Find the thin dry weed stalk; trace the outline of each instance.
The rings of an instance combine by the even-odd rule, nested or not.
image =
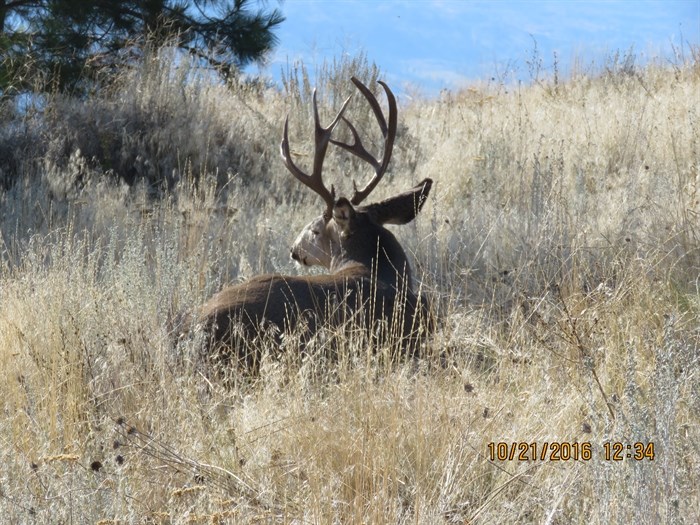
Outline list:
[[[302,355],[293,336],[283,342],[285,353],[267,343],[258,377],[232,372],[221,380],[207,375],[196,360],[197,340],[173,347],[167,319],[200,303],[223,284],[267,272],[296,273],[286,254],[294,236],[309,218],[312,202],[286,178],[276,152],[290,93],[218,85],[186,63],[161,59],[123,73],[121,88],[80,101],[48,96],[45,110],[21,114],[5,109],[14,124],[1,128],[0,263],[0,513],[9,522],[188,522],[209,520],[407,523],[480,523],[567,522],[692,523],[698,519],[700,418],[699,237],[697,97],[700,81],[696,60],[670,68],[611,62],[608,73],[558,77],[554,86],[542,76],[531,86],[487,85],[401,106],[402,122],[391,170],[400,176],[431,177],[437,181],[421,222],[396,234],[414,261],[421,286],[441,300],[441,327],[420,361],[394,360],[389,348],[369,353],[365,333],[339,331],[321,332]],[[502,461],[489,457],[489,443],[592,443],[590,461]],[[655,460],[606,461],[603,444],[611,442],[655,444]],[[159,198],[149,176],[169,176],[171,188]],[[352,175],[353,168],[329,156],[328,169]],[[115,176],[129,166],[137,183],[130,187]]]

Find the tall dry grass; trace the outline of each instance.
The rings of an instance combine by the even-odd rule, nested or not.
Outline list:
[[[697,94],[700,84],[697,60],[669,68],[652,65],[511,87],[486,85],[400,106],[400,130],[390,172],[375,194],[379,199],[429,176],[437,182],[422,215],[410,226],[395,228],[423,284],[439,301],[442,327],[427,344],[425,358],[403,363],[369,351],[361,336],[346,337],[331,360],[321,343],[302,356],[288,340],[285,355],[267,357],[257,378],[232,371],[226,381],[207,373],[197,358],[197,340],[174,343],[169,328],[174,313],[197,306],[224,283],[271,271],[296,273],[286,254],[293,237],[318,211],[319,203],[288,176],[277,156],[281,125],[289,109],[293,147],[303,165],[311,153],[308,83],[302,70],[289,72],[287,94],[255,86],[220,86],[202,71],[162,53],[123,73],[113,88],[81,101],[53,95],[25,114],[4,106],[0,168],[7,187],[0,198],[0,400],[0,511],[7,523],[235,523],[242,522],[481,523],[696,523],[700,517],[700,367],[699,143]],[[488,443],[591,443],[590,460],[493,460]],[[322,100],[332,106],[352,89],[340,73],[349,69],[369,80],[377,72],[362,60],[328,69]],[[655,459],[605,460],[604,443],[654,443]],[[340,190],[348,191],[359,166],[333,153],[326,169]],[[352,118],[378,142],[369,111],[355,101]]]

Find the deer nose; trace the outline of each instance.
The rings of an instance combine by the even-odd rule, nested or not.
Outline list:
[[[300,258],[298,254],[292,249],[291,251],[290,249],[290,255],[292,259],[298,262],[300,262]]]

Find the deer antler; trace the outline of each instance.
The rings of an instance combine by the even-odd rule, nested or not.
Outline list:
[[[350,202],[354,205],[358,205],[371,193],[384,175],[389,163],[397,130],[397,106],[395,97],[387,85],[383,81],[378,81],[386,93],[389,109],[389,120],[388,127],[383,113],[376,98],[366,86],[356,78],[352,76],[351,80],[367,100],[376,117],[385,140],[384,149],[381,160],[374,157],[362,144],[356,129],[345,117],[341,117],[349,128],[353,136],[353,143],[349,144],[331,139],[330,142],[346,150],[367,162],[375,169],[375,176],[359,191],[356,184],[353,180],[354,194]]]
[[[335,118],[329,126],[324,128],[320,125],[315,88],[312,96],[315,130],[314,134],[315,146],[313,169],[312,175],[307,175],[293,163],[290,152],[288,134],[288,115],[285,121],[282,141],[280,147],[280,152],[285,165],[292,175],[309,188],[323,198],[327,206],[324,216],[330,220],[335,199],[334,189],[332,185],[330,191],[325,186],[322,179],[323,164],[329,142],[332,142],[331,135],[335,127],[341,119],[344,119],[343,114],[352,96],[347,98]]]

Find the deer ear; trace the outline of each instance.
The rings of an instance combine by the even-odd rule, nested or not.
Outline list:
[[[349,200],[345,198],[340,198],[335,204],[333,210],[333,219],[338,226],[342,234],[347,234],[351,232],[351,224],[355,215],[355,211]]]
[[[428,196],[432,186],[433,181],[427,178],[411,189],[398,195],[376,203],[362,207],[362,211],[368,213],[374,222],[381,225],[388,224],[405,224],[410,222],[415,218],[422,208]]]

